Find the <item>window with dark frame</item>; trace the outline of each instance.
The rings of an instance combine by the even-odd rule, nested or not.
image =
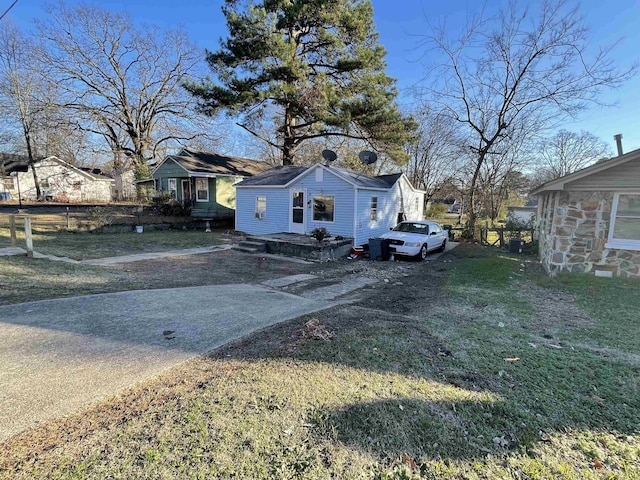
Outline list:
[[[4,189],[7,190],[13,190],[15,189],[15,185],[14,178],[10,177],[5,177],[3,180]]]
[[[324,222],[333,222],[334,220],[335,197],[328,195],[314,195],[312,199],[313,205],[313,221]]]

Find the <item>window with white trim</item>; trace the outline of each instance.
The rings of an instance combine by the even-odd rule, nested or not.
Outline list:
[[[265,220],[266,216],[267,201],[265,196],[257,196],[256,199],[255,214],[255,218],[261,220]]]
[[[14,178],[12,177],[5,177],[3,180],[4,189],[7,190],[14,190],[15,188]]]
[[[168,191],[172,199],[177,199],[177,179],[175,178],[169,178],[168,181]]]
[[[640,193],[615,193],[613,201],[608,241],[605,246],[608,248],[614,248],[636,250],[640,250]]]
[[[379,197],[371,197],[370,202],[370,220],[373,221],[377,221],[378,198]]]
[[[208,178],[195,178],[196,196],[196,202],[209,202],[209,185]]]
[[[312,199],[313,201],[313,220],[320,222],[334,222],[334,217],[335,197],[330,195],[314,195]]]

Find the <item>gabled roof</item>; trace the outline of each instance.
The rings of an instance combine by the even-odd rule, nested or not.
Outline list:
[[[163,164],[168,160],[172,160],[190,173],[232,175],[249,177],[263,172],[272,166],[264,162],[243,158],[220,155],[215,153],[199,152],[193,152],[185,149],[180,151],[178,155],[169,155],[154,168],[154,172]]]
[[[566,184],[609,169],[631,161],[640,161],[640,148],[622,155],[595,164],[568,175],[547,182],[533,189],[530,193],[534,195],[547,191],[552,191],[563,190]]]
[[[245,179],[236,185],[239,186],[284,186],[291,182],[291,181],[307,171],[310,168],[306,166],[278,166],[259,174]]]
[[[389,187],[392,187],[403,175],[402,171],[401,173],[390,174],[377,176],[376,178],[377,178],[383,181],[388,184]]]
[[[28,167],[29,164],[27,156],[23,155],[0,153],[0,170],[8,174],[14,171],[25,171],[20,167]],[[100,175],[92,172],[93,169],[77,167],[62,160],[55,156],[37,158],[34,162],[36,164],[43,161],[48,160],[55,162],[62,166],[74,171],[87,178],[93,180],[108,181],[113,182],[114,180],[104,175]]]
[[[238,187],[286,187],[302,176],[307,174],[313,170],[321,168],[334,174],[357,188],[387,190],[392,187],[403,175],[402,173],[374,177],[342,168],[332,167],[318,163],[311,166],[281,166],[273,168],[253,177],[247,178],[235,186]]]

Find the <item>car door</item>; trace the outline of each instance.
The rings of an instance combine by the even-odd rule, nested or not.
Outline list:
[[[439,225],[435,224],[430,224],[429,227],[428,243],[428,247],[427,247],[429,251],[439,248],[441,245],[443,240],[442,233],[443,231]]]

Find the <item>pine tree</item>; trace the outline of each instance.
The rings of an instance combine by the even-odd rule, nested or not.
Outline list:
[[[221,42],[221,48],[215,52],[207,52],[207,60],[215,76],[215,81],[186,84],[187,89],[198,98],[201,110],[211,116],[222,110],[240,119],[237,125],[282,151],[283,165],[293,164],[297,148],[306,140],[322,137],[339,136],[367,141],[373,148],[388,154],[401,163],[407,159],[402,147],[415,129],[414,120],[401,114],[395,101],[397,94],[394,80],[385,74],[385,50],[379,43],[374,27],[372,6],[369,0],[264,0],[242,5],[239,0],[227,0],[223,10],[229,28],[229,37]]]

